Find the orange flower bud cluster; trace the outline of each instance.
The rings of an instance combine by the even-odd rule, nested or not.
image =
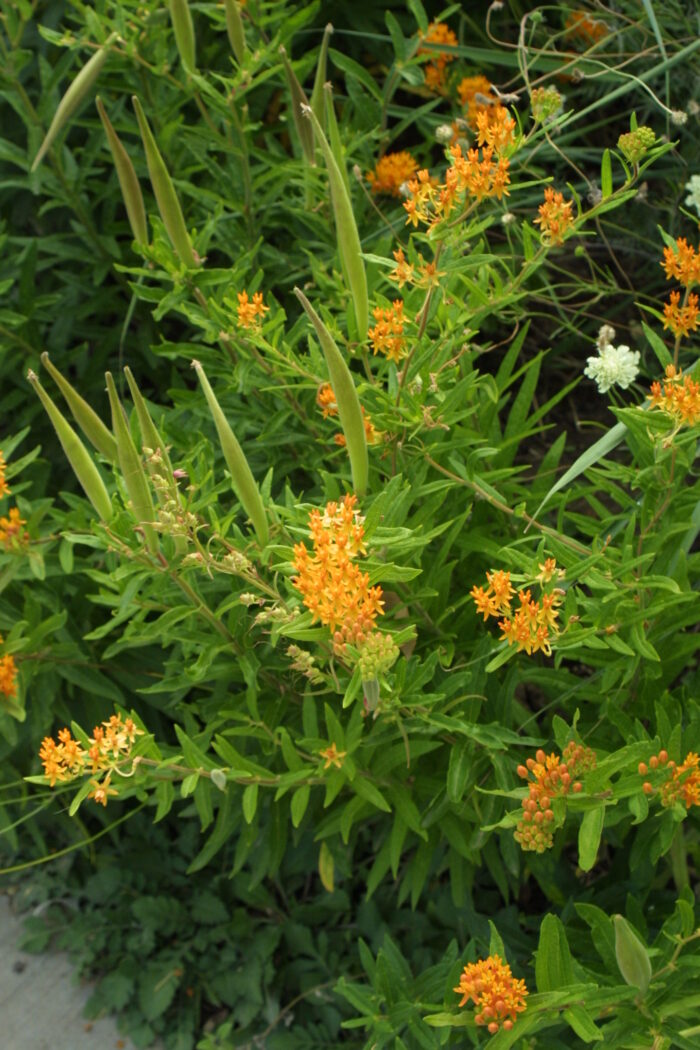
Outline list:
[[[446,66],[454,60],[454,55],[447,53],[440,53],[424,47],[418,50],[418,54],[431,54],[431,61],[424,66],[425,85],[432,91],[439,94],[446,94]],[[456,35],[445,23],[433,22],[429,26],[426,35],[421,37],[425,43],[437,45],[457,46],[458,42]]]
[[[551,804],[553,798],[560,798],[572,791],[578,794],[583,788],[577,778],[596,766],[596,755],[592,750],[572,741],[564,749],[562,756],[554,754],[546,755],[542,749],[538,750],[534,759],[528,758],[526,764],[518,766],[517,774],[528,782],[529,795],[522,801],[523,813],[513,836],[524,851],[533,851],[541,853],[552,846],[555,817]]]
[[[402,184],[410,182],[418,169],[418,164],[410,152],[404,150],[385,154],[377,163],[373,172],[367,173],[366,177],[370,184],[373,193],[390,195],[396,197],[400,197]]]
[[[363,521],[356,507],[357,501],[355,495],[346,495],[341,503],[329,502],[322,515],[316,508],[310,514],[309,523],[313,544],[313,552],[309,551],[304,543],[295,544],[293,565],[298,574],[292,581],[303,597],[304,604],[311,612],[314,620],[328,626],[333,634],[334,649],[338,655],[343,655],[346,643],[358,644],[364,641],[374,629],[376,616],[383,613],[382,591],[380,586],[370,586],[369,574],[360,570],[355,559],[365,553]]]
[[[17,689],[17,670],[13,655],[6,654],[0,658],[0,692],[9,700],[13,699],[16,695]],[[4,640],[0,635],[0,645]]]
[[[555,190],[551,187],[547,187],[544,192],[544,203],[539,206],[539,216],[533,221],[540,226],[542,237],[545,244],[550,245],[562,244],[568,231],[572,227],[574,220],[572,213],[573,202],[564,200],[562,193]]]
[[[58,731],[58,742],[51,737],[43,739],[39,755],[52,788],[57,782],[68,781],[89,772],[98,775],[106,773],[102,780],[93,779],[94,789],[88,796],[106,807],[108,796],[118,794],[110,785],[111,774],[124,759],[128,758],[137,735],[144,733],[136,726],[131,718],[122,719],[122,715],[112,715],[109,720],[94,728],[92,737],[88,738],[89,746],[86,750],[72,735],[68,727]]]
[[[519,1014],[526,1009],[525,1000],[529,994],[524,981],[513,977],[510,966],[497,955],[492,955],[484,959],[465,966],[458,985],[454,990],[463,997],[458,1005],[463,1006],[472,998],[477,1010],[474,1020],[477,1025],[485,1025],[491,1035],[497,1033],[501,1026],[507,1030],[511,1029]]]
[[[381,353],[398,364],[404,353],[404,302],[397,298],[387,309],[378,306],[373,309],[373,315],[377,324],[368,330],[374,354]]]
[[[22,530],[22,526],[26,524],[26,520],[21,518],[18,507],[12,507],[9,512],[9,516],[4,516],[0,517],[0,541],[8,551],[12,549],[16,550],[25,546],[29,541],[29,533]]]
[[[247,291],[237,293],[238,303],[238,328],[253,329],[258,328],[265,314],[270,309],[263,304],[263,296],[262,292],[257,292],[253,294],[252,302],[250,300]]]
[[[692,426],[700,422],[700,383],[693,380],[688,376],[682,376],[681,370],[677,370],[673,365],[668,365],[666,371],[666,378],[663,385],[663,391],[659,382],[654,382],[651,387],[650,399],[652,408],[658,408],[671,416],[679,427],[683,425]]]
[[[3,455],[2,450],[0,450],[0,499],[6,495],[10,494],[11,491],[6,481],[6,462]]]
[[[589,12],[579,10],[573,12],[565,19],[566,37],[574,41],[578,40],[587,44],[595,44],[609,36],[609,31],[604,22],[590,18]]]
[[[478,126],[478,117],[487,113],[490,108],[497,103],[497,97],[493,94],[491,82],[484,76],[480,74],[472,76],[464,77],[456,88],[462,105],[466,112],[465,117],[472,129],[476,130]]]
[[[662,748],[657,755],[652,755],[647,763],[641,762],[638,767],[639,774],[643,777],[660,773],[662,778],[655,776],[658,786],[654,787],[654,783],[646,778],[642,786],[645,794],[651,795],[658,791],[661,804],[667,808],[679,803],[689,810],[691,806],[700,806],[700,758],[697,753],[689,752],[683,763],[679,764],[670,759],[666,750]]]
[[[513,612],[512,605],[513,589],[508,572],[495,571],[486,574],[488,588],[474,586],[470,593],[475,602],[478,614],[483,614],[485,620],[499,615],[503,617],[499,623],[503,638],[510,644],[517,644],[519,651],[525,651],[530,655],[539,650],[551,656],[551,635],[558,633],[558,607],[564,593],[559,587],[547,592],[542,592],[540,600],[533,600],[529,589],[518,591],[519,608]],[[548,559],[539,577],[552,579],[555,572],[559,575],[554,559]]]

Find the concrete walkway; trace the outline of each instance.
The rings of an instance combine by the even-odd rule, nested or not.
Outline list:
[[[119,1035],[115,1022],[110,1017],[87,1023],[81,1014],[91,991],[90,985],[77,985],[69,958],[65,953],[48,952],[35,955],[22,952],[16,947],[23,933],[22,920],[13,914],[8,897],[0,892],[0,1047],[4,1050],[135,1050],[131,1041]]]

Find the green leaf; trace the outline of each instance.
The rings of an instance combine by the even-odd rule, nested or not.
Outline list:
[[[292,823],[295,828],[299,826],[302,820],[309,802],[310,794],[310,786],[307,784],[296,789],[292,797],[291,806],[291,815]]]
[[[251,824],[257,808],[259,784],[255,783],[247,785],[243,792],[242,805],[242,810],[244,818],[247,824]]]
[[[574,983],[573,965],[565,930],[560,918],[549,912],[543,919],[540,929],[540,936],[536,954],[535,973],[538,992],[549,992],[556,991]]]
[[[360,798],[371,803],[376,808],[387,812],[391,812],[391,807],[379,790],[371,781],[360,775],[357,775],[352,782],[351,787]]]
[[[604,1037],[603,1033],[595,1024],[587,1009],[583,1005],[575,1004],[563,1012],[564,1018],[579,1038],[588,1043],[598,1041],[603,1041]]]
[[[578,841],[579,865],[582,871],[590,871],[595,863],[605,820],[605,807],[602,805],[594,809],[588,811],[584,814],[579,831]]]
[[[139,1006],[146,1020],[152,1021],[159,1017],[167,1010],[174,997],[182,976],[182,968],[173,960],[148,965],[143,972],[139,986]]]
[[[606,148],[603,153],[601,165],[601,187],[603,199],[607,198],[612,194],[613,188],[610,150]]]

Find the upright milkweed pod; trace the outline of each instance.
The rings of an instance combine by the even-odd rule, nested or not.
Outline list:
[[[197,265],[177,195],[166,166],[156,144],[155,140],[138,98],[133,95],[132,100],[145,150],[150,179],[160,214],[172,244],[180,259],[189,267],[193,268]]]
[[[354,307],[356,323],[360,340],[365,340],[367,336],[369,311],[367,282],[359,235],[353,212],[349,194],[339,167],[320,124],[310,106],[302,106],[302,112],[309,119],[320,147],[323,153],[328,173],[340,255],[346,272]]]
[[[325,117],[329,143],[342,177],[349,197],[350,197],[350,184],[345,163],[344,154],[333,101],[333,83],[327,82],[324,87],[326,105],[325,110]]]
[[[52,423],[68,460],[82,488],[101,520],[108,521],[112,518],[112,507],[110,498],[101,476],[91,456],[76,433],[42,386],[34,372],[30,370],[27,377],[34,388]]]
[[[651,964],[647,950],[630,925],[622,915],[614,915],[613,920],[615,935],[615,953],[619,969],[626,983],[640,989],[642,995],[646,995],[651,979],[652,971]]]
[[[31,166],[31,172],[35,171],[52,145],[61,130],[90,93],[97,78],[108,57],[110,44],[117,38],[118,33],[112,33],[102,47],[97,51],[93,55],[77,75],[61,99],[45,137]]]
[[[325,28],[318,59],[311,99],[311,107],[321,125],[325,126],[324,103],[324,95],[323,91],[326,80],[327,66],[327,57],[330,38],[334,30],[332,24],[328,23]]]
[[[108,117],[100,97],[96,97],[96,106],[104,128],[114,163],[133,238],[137,243],[147,245],[149,240],[146,213],[138,179],[129,155],[121,142]]]
[[[195,360],[191,362],[200,381],[216,427],[221,447],[230,472],[234,490],[246,513],[252,522],[259,542],[262,547],[266,546],[269,536],[267,516],[259,489],[242,449],[225,416],[208,381],[200,362]]]
[[[74,418],[89,441],[99,452],[113,463],[117,463],[117,448],[116,441],[113,435],[97,414],[60,372],[50,360],[48,353],[44,352],[41,356],[42,364],[50,374],[61,391],[69,407]]]
[[[314,133],[310,124],[302,118],[302,107],[309,107],[308,99],[291,66],[284,46],[280,45],[279,52],[281,56],[291,96],[293,121],[300,141],[305,160],[311,165],[315,165],[314,142]]]
[[[171,18],[177,47],[180,58],[187,72],[194,72],[196,68],[196,42],[193,22],[188,0],[170,0],[169,5]]]
[[[341,426],[345,437],[350,460],[354,492],[361,497],[365,495],[368,482],[368,455],[366,437],[361,408],[351,373],[336,343],[325,325],[300,289],[295,287],[294,291],[315,328],[327,364],[330,382],[334,392]]]
[[[247,53],[243,22],[241,17],[239,3],[235,0],[224,0],[226,23],[227,31],[232,50],[238,62],[243,63]]]
[[[111,373],[107,371],[105,375],[112,414],[112,422],[117,443],[119,467],[122,473],[134,516],[143,528],[145,540],[149,551],[154,554],[158,552],[158,544],[157,535],[151,524],[155,519],[155,512],[148,481],[141,458],[133,442]]]

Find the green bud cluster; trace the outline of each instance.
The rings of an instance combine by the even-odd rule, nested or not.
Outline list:
[[[368,681],[376,678],[380,674],[390,669],[399,655],[399,650],[390,634],[374,631],[358,647],[359,656],[358,663],[363,681]]]
[[[651,128],[647,126],[641,126],[635,130],[625,134],[620,135],[618,142],[618,147],[625,157],[631,163],[638,163],[644,156],[649,148],[653,146],[656,140],[655,134]]]
[[[560,109],[563,103],[563,98],[557,89],[552,87],[546,88],[541,87],[533,89],[530,98],[532,117],[535,123],[544,123],[555,115]]]

